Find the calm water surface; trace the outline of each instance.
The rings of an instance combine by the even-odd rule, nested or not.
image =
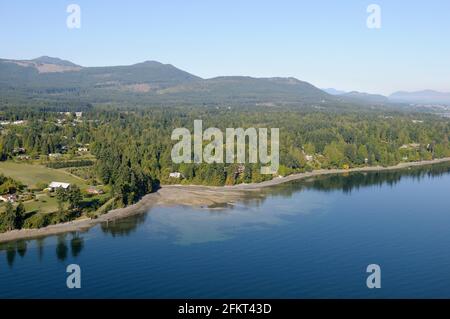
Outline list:
[[[47,237],[39,240],[21,241],[0,246],[0,297],[56,297],[60,298],[97,297],[191,298],[200,297],[223,298],[228,297],[253,298],[384,297],[394,298],[423,297],[450,297],[450,164],[394,172],[372,173],[357,173],[346,176],[332,176],[280,185],[264,191],[264,198],[248,198],[224,209],[210,209],[178,207],[172,208],[153,208],[147,213],[112,223],[99,225],[86,232]],[[366,287],[366,266],[373,263],[380,264],[382,271],[382,289],[370,290]],[[80,264],[82,271],[82,289],[69,290],[66,286],[66,266],[73,263]]]

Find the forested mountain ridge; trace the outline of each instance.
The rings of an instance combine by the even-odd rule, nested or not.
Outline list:
[[[50,93],[52,88],[57,89],[69,88],[76,89],[108,88],[115,89],[125,89],[127,85],[138,84],[147,84],[151,90],[167,87],[196,80],[200,80],[200,78],[178,69],[170,65],[153,61],[149,61],[129,66],[103,67],[84,67],[78,66],[68,61],[60,60],[56,58],[42,57],[37,59],[28,61],[0,59],[0,85],[18,88],[25,88],[31,90],[46,90]],[[55,71],[46,71],[42,66],[46,66],[49,70],[52,66]],[[58,66],[63,68],[57,69]]]
[[[128,101],[132,100],[136,103],[165,105],[169,104],[177,105],[181,103],[193,105],[203,104],[212,105],[310,105],[323,106],[339,103],[339,100],[309,83],[292,78],[257,78],[242,76],[224,76],[208,79],[204,79],[179,69],[169,64],[164,64],[154,61],[149,61],[127,66],[97,67],[82,67],[68,61],[47,57],[41,57],[33,60],[12,60],[0,59],[0,90],[4,96],[27,97],[51,100],[83,100],[102,103],[116,101]]]

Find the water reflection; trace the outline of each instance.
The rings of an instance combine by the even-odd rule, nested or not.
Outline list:
[[[71,240],[71,252],[73,257],[77,257],[81,252],[84,247],[84,239],[78,233],[76,234],[75,234]]]
[[[347,194],[363,188],[387,185],[394,186],[404,178],[411,178],[418,181],[424,178],[434,178],[450,172],[450,163],[444,163],[422,167],[415,167],[396,171],[364,172],[323,176],[296,181],[267,188],[259,192],[245,192],[239,201],[231,203],[217,203],[204,209],[181,207],[165,208],[161,207],[153,208],[150,214],[144,213],[138,214],[125,219],[101,224],[99,228],[103,233],[116,237],[130,236],[139,229],[143,231],[148,238],[165,239],[177,244],[186,245],[216,241],[222,241],[232,239],[238,232],[264,229],[285,223],[288,217],[294,215],[316,213],[326,211],[327,207],[333,204],[333,196],[324,197],[316,192],[306,192],[306,190],[313,190],[321,192],[341,191]],[[46,238],[30,239],[0,244],[0,252],[4,251],[7,263],[11,268],[19,258],[25,257],[30,247],[35,248],[40,262],[44,257]],[[69,256],[79,257],[85,247],[85,240],[81,233],[76,232],[47,238],[56,243],[54,252],[58,260],[62,262],[66,261]],[[294,198],[287,202],[285,198]],[[258,208],[265,204],[265,209]]]
[[[393,187],[400,182],[402,178],[411,178],[414,180],[419,181],[424,178],[437,177],[450,172],[450,163],[444,163],[421,167],[411,167],[407,169],[372,172],[358,172],[343,174],[325,175],[278,185],[270,189],[264,191],[274,195],[285,197],[290,197],[295,193],[307,189],[311,189],[323,192],[328,192],[340,190],[344,193],[350,194],[352,191],[367,187],[388,185]]]
[[[128,236],[132,233],[137,230],[138,226],[144,224],[148,214],[145,212],[132,216],[132,217],[114,221],[105,222],[101,224],[101,229],[104,233],[112,235],[113,237]]]
[[[353,191],[368,187],[388,185],[392,186],[400,182],[402,178],[411,178],[415,180],[439,176],[450,171],[449,163],[425,167],[418,167],[404,170],[373,172],[358,172],[344,175],[340,174],[296,181],[265,189],[255,194],[250,192],[237,202],[225,204],[222,208],[218,205],[202,210],[186,207],[164,208],[154,208],[148,216],[149,220],[144,230],[148,238],[164,238],[181,245],[187,245],[233,239],[236,234],[273,227],[288,222],[289,216],[293,216],[327,212],[334,203],[336,196],[322,196],[320,192],[342,191],[344,193],[349,194]],[[264,209],[258,208],[264,204]],[[313,192],[305,190],[314,190]]]
[[[66,235],[64,234],[62,235],[58,235],[57,238],[56,252],[57,258],[61,261],[65,261],[67,257],[68,249],[66,241]]]
[[[45,238],[43,237],[36,239],[36,244],[38,252],[39,261],[43,261],[42,260],[44,253],[44,244]]]
[[[13,264],[16,256],[16,248],[14,244],[15,243],[9,243],[6,248],[6,255],[7,261],[9,266],[12,267]]]
[[[20,255],[18,256],[24,257],[26,253],[27,249],[27,242],[23,240],[21,240],[17,242],[17,253]]]
[[[7,262],[10,267],[12,267],[16,258],[17,255],[21,257],[24,257],[27,251],[27,241],[23,240],[19,240],[21,241],[7,243],[0,246],[0,251],[4,250],[5,252],[6,250],[6,256]]]
[[[42,261],[45,249],[45,236],[40,238],[27,240],[21,240],[0,244],[0,252],[5,250],[6,259],[9,266],[12,267],[18,256],[24,258],[27,252],[29,244],[33,244],[36,246],[37,254],[39,261]],[[56,236],[56,242],[55,253],[58,260],[64,261],[68,258],[69,248],[68,242],[70,241],[70,251],[72,256],[75,257],[79,256],[84,247],[84,239],[77,231],[69,234],[64,234]]]

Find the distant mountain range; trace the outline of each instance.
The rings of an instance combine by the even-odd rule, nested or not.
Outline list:
[[[389,96],[389,100],[396,102],[410,103],[417,104],[417,103],[424,104],[445,104],[450,105],[450,92],[444,93],[446,92],[441,92],[430,90],[421,90],[423,91],[408,92],[400,91],[396,92]]]
[[[348,92],[340,90],[339,90],[332,88],[326,88],[322,89],[322,90],[331,95],[342,95]]]
[[[425,104],[439,104],[450,105],[450,93],[441,92],[430,90],[426,90],[411,92],[399,91],[387,96],[376,94],[372,94],[353,91],[352,92],[348,92],[332,88],[322,89],[328,93],[335,96],[344,97],[351,99],[373,103],[385,104],[390,103],[394,103]]]
[[[368,103],[381,104],[385,104],[389,103],[389,99],[385,96],[377,94],[372,94],[361,92],[353,91],[340,95],[343,97],[347,97],[345,98],[356,100],[354,101],[359,101]]]
[[[155,104],[160,105],[172,104],[181,105],[251,105],[284,106],[337,107],[349,105],[357,106],[376,105],[384,105],[390,102],[435,101],[450,101],[450,94],[428,91],[410,93],[399,92],[387,97],[380,95],[357,92],[347,92],[331,89],[322,90],[309,83],[293,78],[257,78],[242,76],[224,76],[207,79],[202,78],[179,69],[171,65],[153,61],[149,61],[127,66],[93,67],[84,67],[62,59],[44,56],[31,60],[22,60],[0,59],[0,93],[4,100],[21,99],[21,101],[31,103],[36,100],[57,101],[61,104],[65,101],[72,101],[88,103],[126,103],[151,105]]]
[[[377,94],[373,94],[362,92],[353,91],[349,92],[344,91],[335,89],[333,88],[322,89],[329,94],[340,97],[347,100],[363,103],[381,104],[385,104],[389,103],[389,99],[385,96]]]

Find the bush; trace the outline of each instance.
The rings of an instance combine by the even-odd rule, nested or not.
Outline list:
[[[42,228],[48,226],[50,223],[50,216],[47,214],[37,213],[31,217],[26,219],[24,223],[23,228],[33,229]]]
[[[92,212],[88,212],[87,211],[86,216],[92,219],[97,219],[98,217],[95,211],[90,211]]]
[[[35,188],[31,189],[34,191],[41,191],[47,188],[48,184],[44,183],[37,183]]]
[[[91,160],[80,160],[76,161],[56,162],[51,162],[46,164],[47,167],[55,169],[65,168],[72,167],[78,167],[91,166],[95,163]]]

